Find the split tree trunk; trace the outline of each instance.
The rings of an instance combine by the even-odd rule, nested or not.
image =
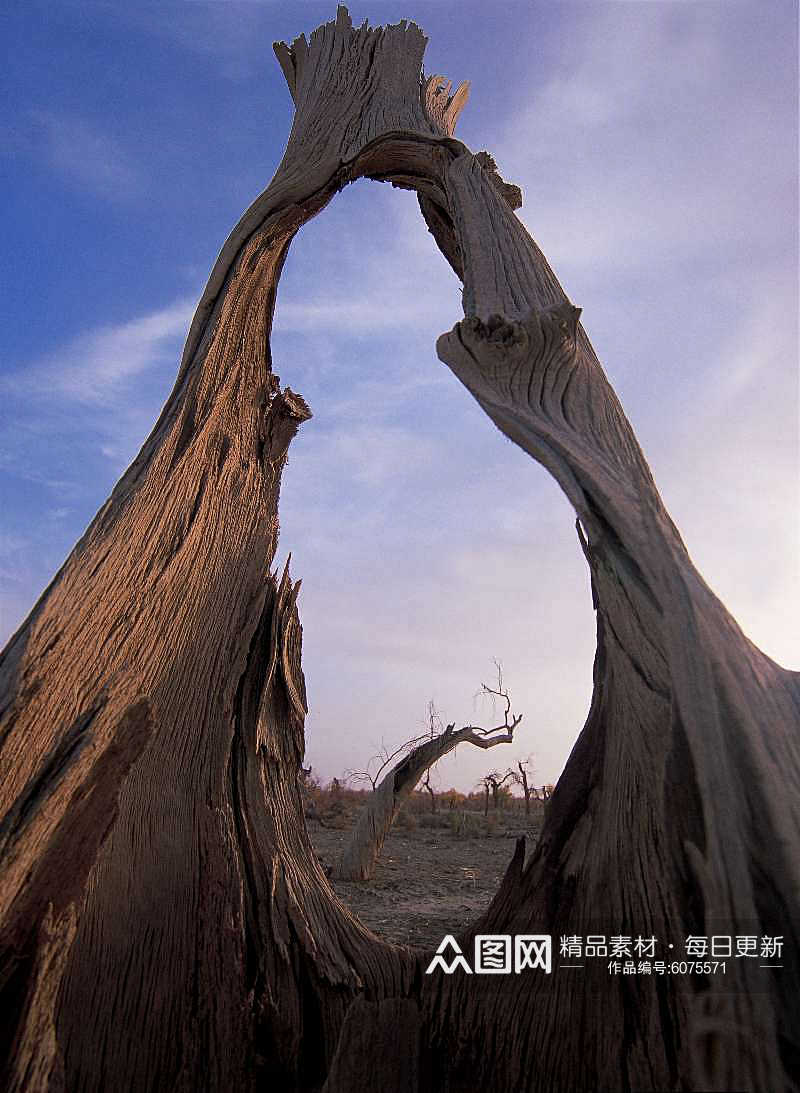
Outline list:
[[[519,194],[451,135],[466,93],[419,77],[425,39],[414,25],[354,30],[342,8],[335,22],[276,50],[296,105],[295,123],[279,172],[226,242],[193,321],[175,389],[142,451],[4,653],[0,670],[0,842],[0,1006],[5,1087],[15,1091],[312,1090],[393,1090],[565,1090],[789,1089],[800,1055],[797,1009],[800,767],[798,678],[756,650],[698,575],[659,497],[641,451],[572,308],[543,257],[513,214]],[[554,474],[575,508],[597,608],[598,645],[592,710],[550,803],[540,843],[526,866],[521,846],[488,913],[470,932],[641,933],[678,941],[689,933],[784,935],[783,971],[762,970],[754,960],[731,960],[726,978],[610,978],[603,969],[528,977],[419,975],[423,960],[372,937],[338,901],[310,851],[298,788],[305,705],[295,584],[272,576],[280,477],[288,445],[309,408],[272,374],[268,340],[278,275],[294,232],[348,182],[363,175],[414,187],[436,242],[464,281],[464,320],[438,342],[438,352],[502,430]]]

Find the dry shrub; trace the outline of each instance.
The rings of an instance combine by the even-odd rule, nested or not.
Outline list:
[[[395,826],[401,829],[408,830],[414,830],[418,828],[419,822],[414,813],[403,808],[399,813],[395,821]]]
[[[478,837],[484,834],[484,824],[482,815],[466,810],[456,810],[447,812],[447,823],[453,835],[460,838],[469,838]]]

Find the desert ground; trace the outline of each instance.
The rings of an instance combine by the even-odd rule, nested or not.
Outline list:
[[[457,933],[489,906],[514,852],[516,838],[525,834],[528,854],[534,845],[543,819],[538,807],[528,819],[520,812],[492,814],[486,819],[479,813],[426,815],[402,814],[386,840],[371,880],[360,882],[332,881],[338,894],[365,925],[381,938],[398,944],[435,948],[446,933]],[[346,827],[325,826],[313,819],[307,820],[310,837],[323,866],[332,868],[349,836],[355,812]]]

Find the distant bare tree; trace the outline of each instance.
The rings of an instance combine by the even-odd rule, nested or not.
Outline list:
[[[491,786],[491,775],[485,775],[478,781],[477,785],[483,789],[484,795],[484,807],[483,812],[485,817],[488,817],[489,798]]]
[[[386,748],[375,758],[383,760],[376,769],[370,761],[365,770],[350,776],[371,781],[373,790],[361,813],[333,874],[334,878],[345,880],[364,880],[370,877],[384,841],[402,805],[423,776],[437,761],[464,742],[485,749],[504,743],[512,743],[514,731],[522,719],[522,715],[513,715],[510,697],[503,683],[501,666],[495,661],[498,675],[496,688],[482,683],[480,693],[495,700],[500,699],[505,707],[503,723],[487,729],[470,724],[455,731],[455,723],[448,724],[443,731],[436,733],[433,712],[429,705],[429,731],[422,736],[407,742],[389,754]],[[401,759],[377,782],[383,770],[400,754]]]
[[[489,800],[491,796],[493,810],[497,811],[499,804],[501,787],[513,776],[513,771],[509,770],[504,776],[496,769],[487,773],[478,781],[477,786],[483,789],[484,795],[484,816],[488,816]]]
[[[518,759],[516,763],[516,769],[511,768],[509,772],[513,781],[522,788],[525,802],[525,812],[526,816],[530,816],[530,801],[532,796],[535,796],[535,790],[530,781],[533,774],[533,759],[530,755],[523,759]]]
[[[496,811],[500,808],[501,796],[500,791],[507,781],[513,778],[514,770],[509,770],[505,774],[501,774],[498,770],[493,770],[484,776],[483,780],[491,793],[492,803],[492,807]]]

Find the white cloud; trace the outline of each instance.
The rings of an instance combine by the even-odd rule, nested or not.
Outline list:
[[[30,609],[32,601],[31,589],[39,587],[39,576],[36,565],[39,544],[34,536],[2,531],[0,535],[0,644],[5,646],[5,641],[14,632],[20,621]]]
[[[722,339],[697,391],[694,407],[675,422],[669,447],[660,449],[654,465],[671,511],[683,533],[695,563],[751,639],[769,655],[788,667],[799,668],[796,617],[800,593],[800,423],[798,412],[798,341],[796,324],[790,322],[793,293],[788,289],[759,298],[741,314],[739,323]]]
[[[380,487],[389,480],[394,480],[430,467],[437,446],[431,439],[420,437],[417,431],[402,427],[361,425],[352,427],[335,435],[332,456],[343,477],[351,476],[357,482],[373,488]]]
[[[463,315],[460,304],[461,284],[437,252],[412,194],[362,180],[339,193],[321,215],[304,226],[292,245],[280,283],[275,319],[275,333],[326,331],[331,334],[373,335],[384,331],[403,330],[418,340],[429,330],[442,333]]]
[[[275,18],[280,6],[273,0],[220,0],[214,3],[191,1],[177,5],[123,5],[114,10],[115,17],[200,56],[214,61],[224,77],[237,81],[243,81],[259,73],[264,66],[264,55],[276,34]]]
[[[437,314],[434,304],[424,296],[408,297],[398,300],[373,283],[365,288],[360,284],[355,297],[341,296],[312,302],[294,301],[285,303],[276,311],[275,326],[276,333],[325,331],[329,334],[342,333],[374,334],[389,330],[409,328],[420,321]]]
[[[117,402],[131,381],[149,371],[167,363],[176,371],[178,345],[186,335],[196,301],[183,298],[164,308],[116,325],[100,327],[80,335],[67,345],[21,371],[10,374],[0,381],[0,390],[35,396],[42,400],[49,400],[55,395],[85,406],[103,407]]]
[[[556,73],[533,93],[527,106],[508,123],[497,144],[498,161],[507,177],[530,179],[523,218],[551,258],[571,276],[581,272],[599,285],[609,269],[616,280],[622,271],[662,269],[679,256],[687,263],[728,260],[753,238],[752,224],[758,222],[758,250],[749,260],[769,254],[773,242],[781,239],[793,207],[792,185],[796,174],[796,141],[786,138],[796,126],[794,103],[770,101],[761,62],[744,53],[737,27],[726,27],[725,5],[650,6],[629,4],[624,7],[595,4],[577,24],[569,52],[570,69]]]
[[[419,529],[401,528],[392,556],[380,558],[380,546],[351,560],[336,550],[305,575],[300,604],[311,711],[308,724],[309,756],[328,776],[364,762],[371,740],[399,741],[415,732],[432,697],[447,721],[489,723],[494,714],[472,700],[481,682],[493,680],[493,657],[501,659],[516,711],[525,714],[514,746],[493,752],[491,762],[509,763],[514,754],[534,753],[542,781],[555,780],[584,722],[590,700],[595,630],[585,566],[568,519],[561,527],[520,539],[497,529],[477,529],[466,543],[456,531],[421,559],[416,545],[407,546]],[[461,748],[443,778],[469,786],[486,767],[486,754]]]
[[[30,495],[29,509],[39,514],[28,538],[6,537],[0,541],[0,581],[2,585],[1,640],[11,634],[119,475],[136,453],[154,421],[172,383],[194,304],[180,299],[169,306],[117,325],[107,325],[88,331],[26,367],[6,372],[0,379],[0,393],[9,411],[0,429],[0,466],[9,484],[9,493]]]
[[[30,128],[22,139],[31,152],[46,161],[49,166],[70,180],[101,198],[114,201],[126,201],[139,195],[145,187],[145,177],[139,164],[135,163],[127,150],[117,138],[85,119],[72,115],[47,111],[32,111],[29,116]]]

